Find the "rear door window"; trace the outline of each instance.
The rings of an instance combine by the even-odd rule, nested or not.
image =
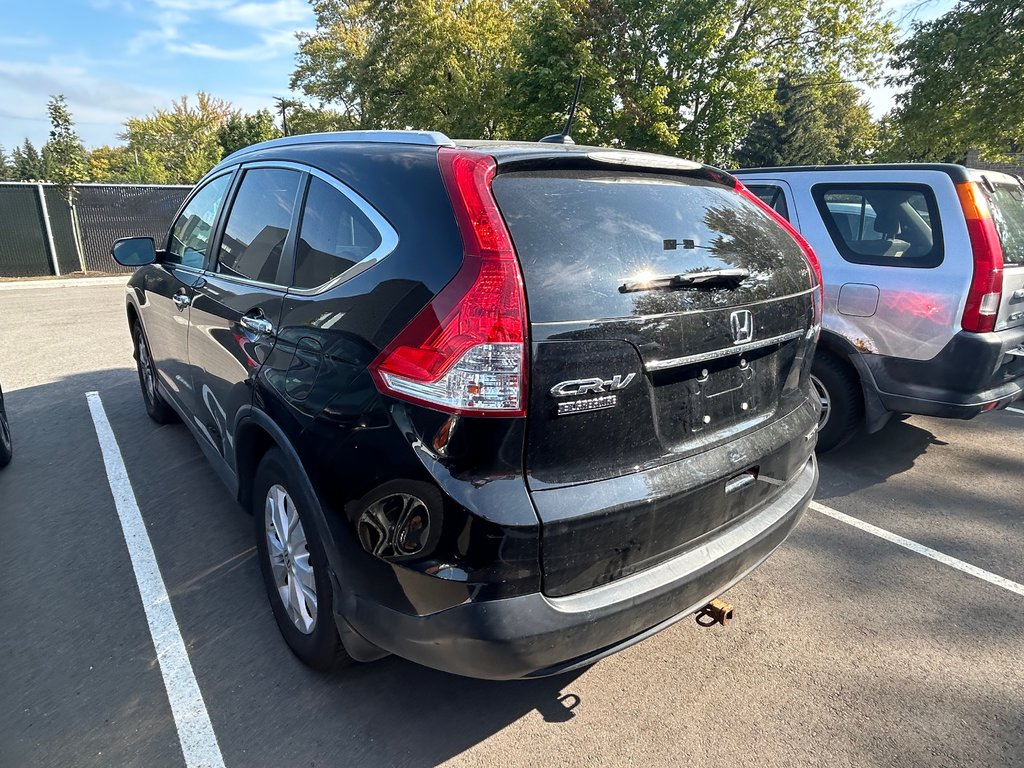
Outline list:
[[[268,284],[279,284],[278,274],[292,219],[302,174],[298,171],[278,168],[254,168],[246,171],[231,208],[224,230],[216,272]]]
[[[784,190],[780,186],[776,185],[758,184],[754,185],[748,184],[747,187],[751,192],[786,220],[790,220],[787,202]]]
[[[312,176],[302,216],[298,242],[296,246],[294,286],[301,289],[313,289],[324,285],[341,276],[375,252],[381,246],[382,237],[369,219],[350,198],[338,189],[319,178]]]
[[[491,187],[507,223],[523,270],[532,322],[549,322],[646,316],[740,305],[807,291],[809,286],[805,262],[796,242],[764,212],[730,188],[702,180],[678,176],[598,171],[552,171],[497,174]],[[710,290],[638,291],[619,290],[628,283],[710,270],[746,268],[750,275],[736,287]]]
[[[983,186],[987,194],[994,222],[1001,242],[1004,263],[1017,266],[1024,265],[1024,187],[1018,184],[995,184],[990,190]]]
[[[231,174],[227,173],[210,181],[192,197],[172,227],[167,249],[162,261],[166,263],[179,264],[199,269],[203,269],[212,236],[212,230],[230,184]]]
[[[849,262],[871,265],[928,268],[938,266],[943,261],[943,246],[937,204],[932,190],[925,185],[905,184],[824,184],[814,186],[812,193],[827,230],[841,256]]]

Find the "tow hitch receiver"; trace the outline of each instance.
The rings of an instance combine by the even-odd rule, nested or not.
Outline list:
[[[695,615],[695,620],[700,626],[709,627],[718,624],[727,626],[733,617],[733,606],[719,599],[715,599],[699,610]]]

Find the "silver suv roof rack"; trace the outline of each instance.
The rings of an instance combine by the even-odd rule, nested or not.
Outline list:
[[[284,137],[263,142],[238,150],[224,159],[226,160],[256,151],[273,148],[310,144],[347,142],[410,144],[434,146],[454,146],[454,142],[443,133],[434,131],[402,130],[366,130],[364,131],[346,131],[305,134]]]

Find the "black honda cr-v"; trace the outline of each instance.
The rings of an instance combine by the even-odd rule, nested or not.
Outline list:
[[[112,252],[123,265],[140,266],[128,284],[127,310],[147,412],[159,423],[180,416],[225,482],[254,515],[259,559],[276,622],[296,655],[319,669],[343,659],[371,660],[390,652],[435,668],[475,677],[510,678],[551,674],[592,663],[690,615],[742,578],[783,542],[810,501],[818,476],[812,452],[819,409],[807,378],[820,318],[820,280],[811,250],[727,174],[698,164],[656,155],[559,144],[454,142],[435,132],[360,132],[291,137],[257,145],[228,156],[195,187],[158,251],[150,239],[119,240]]]

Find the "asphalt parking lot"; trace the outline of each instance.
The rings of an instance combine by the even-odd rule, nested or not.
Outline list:
[[[496,684],[453,677],[392,658],[323,676],[307,670],[292,657],[276,629],[259,579],[249,516],[230,498],[183,425],[158,426],[148,419],[139,394],[119,285],[0,289],[0,370],[14,438],[15,459],[0,476],[0,766],[182,766],[185,760],[85,393],[97,391],[118,445],[225,766],[643,765],[1024,766],[1024,594],[1013,589],[1024,582],[1024,413],[1004,411],[963,423],[915,417],[890,423],[878,436],[858,439],[822,460],[818,503],[982,570],[970,574],[814,510],[770,561],[726,595],[738,614],[732,626],[705,629],[688,620],[583,672],[542,680]]]

